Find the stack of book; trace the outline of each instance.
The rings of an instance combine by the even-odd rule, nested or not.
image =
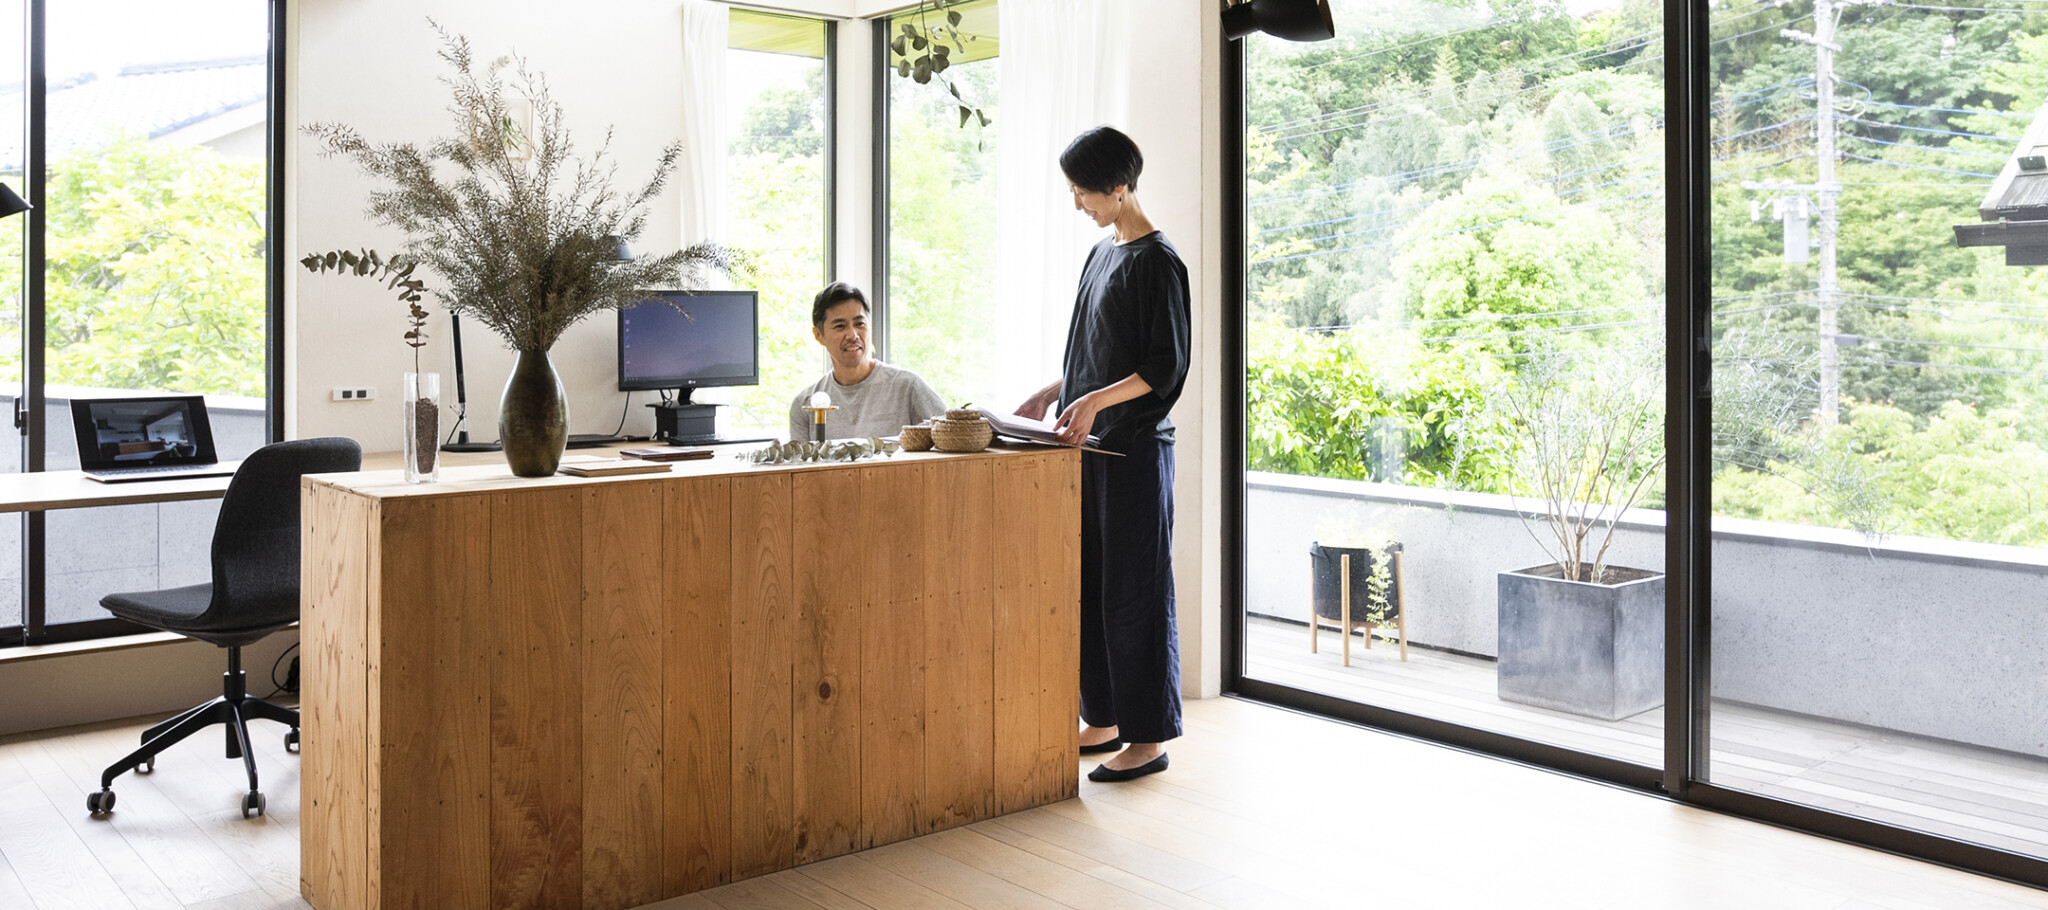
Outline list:
[[[627,458],[647,461],[666,462],[703,459],[712,457],[714,453],[712,449],[694,448],[675,446],[658,446],[623,450],[620,454]]]

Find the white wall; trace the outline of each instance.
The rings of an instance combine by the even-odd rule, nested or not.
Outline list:
[[[309,0],[295,5],[292,94],[293,124],[336,121],[353,126],[372,142],[425,141],[451,132],[447,90],[435,80],[449,73],[425,16],[468,38],[480,64],[511,50],[548,78],[579,150],[588,155],[612,128],[618,188],[628,192],[646,178],[661,147],[680,136],[680,7],[670,0],[610,0],[595,14],[564,15],[561,4],[539,0]],[[405,309],[379,283],[349,276],[310,276],[293,266],[288,392],[292,436],[343,435],[356,438],[370,451],[395,449],[400,445],[398,387],[413,358],[402,342]],[[294,262],[309,251],[367,246],[391,253],[402,238],[364,218],[363,202],[376,186],[344,159],[320,157],[311,138],[295,133],[287,166],[293,200],[286,245]],[[615,315],[600,313],[568,331],[552,352],[568,394],[571,432],[611,432],[618,424],[626,396],[616,390]],[[515,356],[482,326],[463,325],[472,438],[496,439],[497,400]],[[429,346],[422,351],[422,368],[443,372],[444,397],[454,400],[446,314],[430,299]],[[635,247],[644,254],[678,247],[677,195],[671,186]],[[370,402],[334,403],[329,390],[341,386],[374,386],[380,397]],[[648,432],[652,420],[639,395],[627,416],[627,432]]]

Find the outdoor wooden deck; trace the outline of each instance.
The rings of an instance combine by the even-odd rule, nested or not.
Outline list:
[[[2035,856],[2048,856],[2048,760],[1717,700],[1713,707],[1710,779],[1716,784]],[[1256,618],[1248,624],[1248,677],[1651,766],[1662,765],[1663,708],[1612,723],[1498,700],[1493,662],[1414,647],[1406,664],[1398,660],[1398,649],[1381,643],[1369,651],[1354,637],[1351,668],[1341,666],[1341,638],[1326,627],[1320,653],[1309,654],[1306,626]]]

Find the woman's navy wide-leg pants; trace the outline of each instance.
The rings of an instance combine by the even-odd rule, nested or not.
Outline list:
[[[1082,453],[1081,651],[1080,684],[1082,720],[1093,727],[1117,726],[1124,742],[1162,742],[1182,735],[1178,650],[1172,553],[1174,445],[1149,439],[1133,442],[1124,456]]]

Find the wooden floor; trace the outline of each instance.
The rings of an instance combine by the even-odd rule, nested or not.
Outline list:
[[[2048,857],[2048,760],[1743,705],[1716,701],[1712,711],[1709,779],[1721,785],[2039,857]],[[1249,627],[1247,676],[1655,767],[1662,765],[1664,712],[1660,708],[1613,723],[1498,700],[1493,662],[1414,648],[1406,664],[1384,643],[1367,652],[1355,636],[1352,667],[1341,666],[1341,637],[1326,628],[1319,653],[1309,654],[1306,626],[1255,618]]]
[[[1172,744],[1170,771],[1122,786],[1082,783],[1081,798],[657,904],[659,910],[1065,908],[1427,908],[1847,910],[1996,910],[2048,907],[2046,893],[1697,810],[1637,794],[1236,700],[1215,699],[1187,704],[1188,736]],[[161,755],[156,773],[117,781],[118,808],[110,820],[91,820],[82,805],[102,766],[125,750],[146,720],[0,739],[0,908],[203,908],[213,910],[299,909],[297,763],[270,728],[257,738],[271,814],[258,821],[239,817],[239,763],[221,759],[217,740],[192,740]]]

